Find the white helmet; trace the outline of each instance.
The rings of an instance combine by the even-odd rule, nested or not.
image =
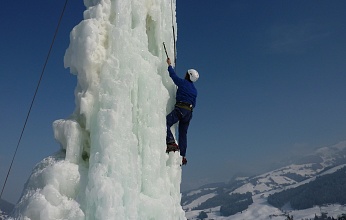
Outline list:
[[[198,72],[194,69],[190,69],[186,72],[188,72],[190,79],[192,82],[196,82],[198,80],[199,76]]]

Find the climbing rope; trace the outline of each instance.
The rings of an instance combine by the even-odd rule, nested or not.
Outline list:
[[[12,168],[13,163],[17,153],[24,131],[26,127],[27,122],[31,112],[32,107],[34,102],[40,85],[46,66],[50,56],[51,51],[57,35],[60,24],[68,2],[68,0],[66,0],[62,11],[60,16],[56,30],[51,44],[44,64],[34,95],[25,120],[24,125],[21,132],[15,151],[9,168],[2,189],[0,196],[0,200],[2,197],[2,195],[4,190],[10,173]]]
[[[172,24],[173,37],[174,43],[174,58],[175,70],[177,65],[176,60],[177,56],[176,55],[176,44],[175,31],[174,24],[174,20],[173,11],[174,13],[173,8],[173,0],[171,0],[171,8]]]
[[[174,68],[176,69],[176,43],[175,35],[174,20],[173,11],[174,13],[173,8],[173,0],[171,0],[171,13],[172,23],[173,39],[174,43],[173,41],[174,45]],[[166,54],[166,57],[169,58],[166,47],[164,41],[163,43],[164,50]]]

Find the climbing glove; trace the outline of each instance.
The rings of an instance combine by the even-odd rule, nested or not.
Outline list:
[[[186,165],[187,164],[187,160],[184,156],[182,159],[182,165]]]

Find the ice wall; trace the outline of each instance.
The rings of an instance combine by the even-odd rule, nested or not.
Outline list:
[[[55,121],[53,125],[55,138],[60,143],[62,150],[40,162],[34,169],[32,174],[26,185],[14,215],[14,219],[74,219],[98,219],[169,220],[186,219],[180,203],[181,159],[178,153],[165,154],[165,115],[173,109],[175,87],[168,75],[162,43],[165,42],[170,56],[173,57],[173,46],[171,1],[153,0],[84,0],[85,7],[84,20],[73,29],[70,35],[70,43],[64,58],[65,66],[70,68],[71,72],[77,76],[78,82],[75,91],[75,111],[68,119]],[[175,12],[175,0],[172,5]]]

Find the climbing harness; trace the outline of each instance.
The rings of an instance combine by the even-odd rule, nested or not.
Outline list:
[[[175,106],[178,107],[191,111],[193,111],[193,107],[192,104],[187,103],[183,102],[177,102]]]
[[[13,163],[17,153],[19,145],[21,141],[24,131],[26,127],[27,122],[30,115],[31,111],[32,108],[41,82],[46,66],[49,59],[50,55],[55,39],[57,35],[60,24],[68,2],[68,0],[66,0],[62,11],[58,22],[57,28],[56,28],[54,36],[48,52],[43,68],[37,85],[32,101],[27,114],[26,119],[19,138],[13,157],[3,185],[2,190],[0,196],[0,200],[1,198],[8,179],[10,172],[12,168]]]

